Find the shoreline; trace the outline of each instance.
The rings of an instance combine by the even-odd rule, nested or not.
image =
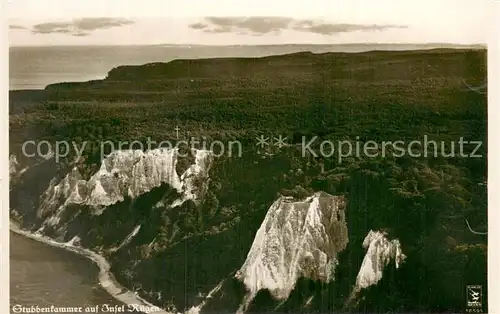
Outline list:
[[[46,236],[34,234],[22,229],[14,223],[10,222],[9,230],[17,234],[28,238],[51,246],[69,251],[85,257],[91,261],[99,267],[98,281],[101,287],[112,297],[128,306],[138,306],[143,309],[149,309],[149,313],[166,314],[174,314],[158,307],[155,305],[150,303],[120,284],[115,278],[110,269],[111,267],[107,260],[102,256],[91,250],[65,243],[58,242]]]

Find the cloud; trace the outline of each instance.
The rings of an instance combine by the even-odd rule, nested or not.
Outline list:
[[[85,18],[81,19],[74,20],[75,26],[80,30],[84,30],[89,31],[101,29],[106,29],[128,25],[134,24],[134,21],[126,19],[120,18]]]
[[[190,24],[189,27],[193,29],[204,29],[208,27],[208,25],[207,24],[199,23],[193,23],[195,24]]]
[[[192,26],[203,23],[190,24],[190,28],[195,29],[200,29],[205,32],[210,33],[249,33],[258,35],[259,34],[264,34],[272,32],[279,32],[280,30],[288,28],[289,24],[294,19],[283,17],[207,17],[203,28],[197,28]]]
[[[93,31],[105,29],[109,29],[115,27],[119,27],[127,25],[134,24],[135,22],[131,20],[120,18],[81,18],[69,21],[61,22],[47,22],[34,25],[31,30],[33,34],[55,34],[53,33],[67,34],[73,36],[88,36]]]
[[[232,32],[232,27],[223,25],[225,26],[220,26],[213,28],[207,29],[203,32],[212,33],[228,33]]]
[[[270,34],[268,33],[278,34],[284,30],[291,30],[326,35],[333,35],[341,33],[359,31],[381,31],[392,28],[406,28],[407,26],[396,25],[360,24],[329,23],[319,20],[314,20],[310,19],[300,20],[287,17],[205,17],[204,23],[200,22],[189,25],[191,29],[202,31],[208,33],[231,33],[257,35]]]
[[[34,33],[39,34],[61,33],[70,33],[74,31],[72,28],[72,23],[58,22],[50,22],[46,23],[43,23],[34,25],[31,31]]]
[[[27,28],[21,25],[11,25],[13,24],[9,25],[9,29],[12,30],[23,30],[27,29]]]
[[[78,37],[83,37],[88,36],[91,34],[89,33],[79,32],[81,33],[74,33],[71,35]]]
[[[370,25],[356,24],[340,24],[326,23],[316,22],[309,20],[299,22],[292,28],[297,31],[307,32],[325,35],[332,35],[340,33],[359,31],[382,31],[387,29],[396,28],[406,28],[406,26],[394,25],[380,25],[374,24]]]

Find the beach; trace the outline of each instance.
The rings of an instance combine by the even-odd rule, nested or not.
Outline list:
[[[107,260],[102,256],[94,252],[87,249],[75,246],[69,243],[61,243],[53,240],[45,236],[37,234],[33,234],[16,226],[15,224],[11,223],[10,230],[14,233],[39,242],[58,248],[78,254],[90,260],[99,267],[98,276],[98,280],[101,287],[111,296],[118,301],[124,303],[123,312],[129,312],[142,313],[136,309],[141,309],[145,312],[164,314],[169,313],[148,302],[132,292],[123,287],[114,277],[110,270],[110,266]],[[115,305],[120,309],[118,304]]]

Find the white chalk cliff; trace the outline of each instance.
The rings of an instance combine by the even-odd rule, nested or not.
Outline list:
[[[396,239],[388,241],[386,232],[374,231],[370,230],[369,234],[364,238],[363,246],[367,251],[359,271],[353,291],[347,303],[353,302],[360,291],[378,283],[382,279],[384,269],[388,266],[391,261],[394,261],[396,269],[400,267],[406,257],[402,252],[399,240]]]
[[[60,215],[68,205],[73,204],[87,205],[93,208],[93,214],[101,214],[106,207],[124,200],[126,196],[133,199],[164,184],[168,184],[181,195],[181,199],[176,202],[178,206],[188,199],[197,201],[200,194],[200,188],[195,182],[204,182],[207,178],[212,159],[209,151],[201,150],[193,150],[195,161],[183,174],[179,175],[176,171],[176,164],[180,157],[176,149],[155,149],[144,152],[140,150],[125,150],[113,152],[102,161],[100,169],[87,181],[83,179],[76,167],[60,181],[52,180],[51,184],[42,197],[42,203],[38,212],[39,217],[51,216],[46,222],[50,225],[55,225],[59,223]]]
[[[16,156],[11,154],[9,157],[9,175],[11,176],[16,174],[17,173],[19,164],[17,160]]]
[[[245,262],[235,276],[244,283],[248,291],[246,299],[238,311],[242,313],[259,290],[267,289],[276,300],[286,300],[300,277],[327,282],[333,280],[335,267],[337,263],[337,254],[346,248],[348,242],[347,229],[344,210],[345,202],[343,196],[333,196],[323,192],[319,192],[301,201],[296,201],[287,197],[281,197],[273,203],[268,212],[256,235]]]

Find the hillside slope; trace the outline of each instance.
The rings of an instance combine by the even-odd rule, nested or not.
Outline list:
[[[329,282],[303,276],[296,279],[286,300],[276,300],[264,286],[246,308],[248,312],[319,312],[343,310],[357,280],[366,253],[363,243],[371,231],[387,236],[399,248],[407,257],[399,267],[388,267],[379,281],[360,292],[359,300],[345,310],[356,312],[461,312],[464,308],[464,283],[482,284],[486,300],[486,236],[471,232],[466,223],[481,231],[487,228],[486,143],[487,99],[482,90],[471,90],[468,86],[481,86],[486,80],[486,50],[436,50],[416,51],[312,54],[304,53],[258,58],[183,60],[111,69],[106,79],[92,82],[54,84],[39,92],[27,91],[10,92],[10,145],[12,180],[10,199],[12,218],[20,221],[25,229],[44,232],[63,242],[78,236],[82,245],[106,255],[118,280],[157,305],[182,311],[200,306],[202,311],[218,313],[238,310],[249,286],[234,278],[237,271],[243,267],[260,228],[277,200],[290,197],[301,201],[320,192],[344,198],[348,244],[345,250],[336,250],[335,279]],[[422,141],[425,135],[448,153],[452,142],[464,140],[484,142],[475,153],[480,157],[387,155],[316,156],[302,154],[303,142],[319,136],[311,149],[318,151],[322,141],[348,140],[353,142]],[[204,169],[195,154],[179,159],[175,166],[165,161],[154,145],[149,152],[134,152],[129,142],[170,141],[174,143],[191,138],[241,142],[241,155],[221,154]],[[81,158],[73,150],[57,162],[53,156],[32,158],[22,153],[22,145],[27,141],[66,141],[78,147],[85,143]],[[103,189],[114,197],[97,211],[93,202],[74,201],[74,187],[83,198],[83,187],[95,191],[95,181],[104,182]],[[199,188],[201,197],[177,203],[185,191],[178,186],[188,169],[207,170],[189,184]],[[286,137],[286,145],[256,146],[258,137]],[[128,141],[116,154],[124,157],[121,165],[111,162],[113,155],[103,159],[121,141]],[[40,229],[58,209],[63,209],[55,228]],[[464,151],[469,154],[475,146],[468,146]],[[387,246],[385,238],[376,243]],[[272,240],[287,244],[276,236]],[[108,141],[103,152],[102,141]],[[374,247],[367,252],[379,252]]]

